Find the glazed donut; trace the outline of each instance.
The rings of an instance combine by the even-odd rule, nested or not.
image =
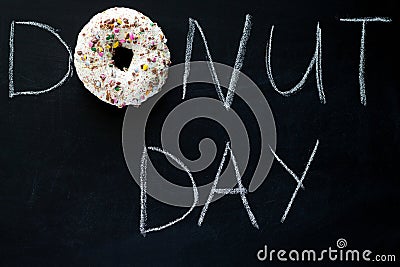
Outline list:
[[[97,14],[83,27],[78,36],[74,54],[74,63],[78,77],[89,91],[100,99],[110,104],[120,107],[131,105],[138,106],[147,99],[158,92],[167,79],[170,62],[170,53],[166,44],[167,40],[159,27],[146,16],[134,9],[114,7]]]

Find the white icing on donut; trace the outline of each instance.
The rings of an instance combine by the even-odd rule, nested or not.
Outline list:
[[[170,53],[166,44],[167,40],[160,28],[146,16],[133,9],[115,7],[97,14],[85,25],[79,34],[74,55],[74,62],[78,76],[88,90],[102,100],[110,104],[120,107],[127,105],[133,105],[138,106],[149,97],[157,93],[165,82],[167,78],[170,61]],[[120,70],[115,64],[113,58],[118,47],[131,49],[133,53],[132,60],[127,68]]]

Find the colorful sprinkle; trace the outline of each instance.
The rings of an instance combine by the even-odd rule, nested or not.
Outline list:
[[[117,48],[119,46],[119,42],[117,41],[113,44],[113,48]]]
[[[122,24],[122,20],[118,18],[117,21],[118,24]]]
[[[114,32],[117,33],[119,33],[120,29],[118,28],[114,28]]]
[[[114,89],[117,91],[119,91],[121,88],[118,86],[117,85]]]
[[[100,57],[103,57],[104,53],[102,52],[100,52],[98,53]]]
[[[132,34],[134,33],[129,33],[129,39],[132,40],[136,37]]]
[[[89,47],[92,48],[93,46],[93,42],[89,41]]]
[[[103,74],[101,74],[100,77],[103,81],[105,80],[106,76]]]
[[[91,50],[95,52],[96,52],[97,49],[94,47],[92,47]]]
[[[120,43],[124,43],[127,42],[123,39],[119,40]]]
[[[146,70],[147,72],[148,66],[147,64],[143,64],[142,67],[142,68],[145,72]]]

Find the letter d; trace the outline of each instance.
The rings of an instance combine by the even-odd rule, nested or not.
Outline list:
[[[161,149],[157,147],[145,147],[142,154],[141,165],[140,181],[141,195],[141,209],[140,224],[139,226],[141,234],[144,236],[149,232],[158,231],[164,229],[173,225],[183,220],[186,216],[190,214],[198,202],[199,195],[198,190],[192,175],[188,168],[177,158],[173,155],[168,152]],[[147,187],[147,149],[157,152],[161,153],[175,161],[179,165],[185,170],[189,177],[192,183],[193,193],[194,198],[193,203],[189,210],[182,216],[168,223],[158,227],[154,227],[146,230],[147,212],[147,191],[146,193]]]
[[[38,95],[43,93],[48,92],[60,86],[65,83],[69,76],[72,76],[73,72],[72,67],[72,54],[70,49],[68,46],[57,33],[55,29],[45,24],[40,23],[31,21],[12,21],[10,29],[10,36],[9,45],[10,49],[9,58],[9,97],[11,98],[18,95]],[[38,91],[23,91],[15,92],[14,89],[14,32],[15,24],[26,25],[37,27],[45,30],[53,34],[63,45],[66,49],[69,55],[68,70],[62,79],[57,83],[49,88]]]
[[[257,256],[258,260],[263,261],[265,261],[267,257],[267,244],[266,246],[265,244],[264,249],[262,249],[257,252]],[[264,254],[262,257],[261,255],[264,253]]]

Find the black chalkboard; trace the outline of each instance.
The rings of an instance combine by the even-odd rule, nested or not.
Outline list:
[[[293,250],[337,248],[337,240],[344,238],[349,249],[371,250],[373,255],[395,255],[400,261],[399,200],[400,181],[398,171],[400,147],[400,95],[397,70],[398,56],[398,11],[394,1],[260,1],[86,1],[14,0],[0,3],[0,264],[4,266],[187,266],[307,265],[311,262],[283,262],[257,259],[257,252],[263,248]],[[196,19],[203,29],[214,61],[234,66],[246,14],[252,15],[252,27],[243,64],[242,71],[254,81],[267,100],[274,116],[277,136],[276,154],[300,177],[317,139],[320,144],[304,180],[304,190],[300,189],[285,221],[281,224],[281,218],[297,185],[292,176],[275,159],[266,180],[257,190],[245,195],[260,229],[253,228],[239,195],[228,195],[211,203],[201,228],[197,224],[202,208],[197,206],[184,220],[161,231],[141,235],[139,227],[140,213],[140,188],[133,180],[125,162],[122,145],[122,127],[126,108],[119,109],[100,101],[86,90],[75,73],[59,88],[45,94],[9,96],[9,46],[11,21],[36,21],[53,27],[70,48],[74,48],[79,31],[94,14],[114,6],[124,6],[138,10],[158,22],[167,37],[173,65],[184,62],[189,18]],[[14,84],[16,92],[45,88],[61,79],[68,68],[68,53],[54,36],[40,29],[18,25],[15,29],[14,48]],[[191,121],[182,129],[179,148],[186,157],[195,160],[199,155],[198,144],[205,136],[213,139],[217,148],[217,159],[206,170],[192,173],[198,185],[212,182],[229,137],[223,127],[214,121],[204,118]],[[288,97],[283,96],[273,89],[267,75],[265,57],[271,26],[274,25],[272,65],[276,85],[284,91],[294,86],[304,74],[315,50],[315,34],[318,21],[322,36],[321,49],[323,81],[326,105],[319,100],[314,68],[300,91]],[[251,151],[248,168],[242,178],[244,187],[248,187],[260,153],[262,137],[250,108],[239,98],[235,98],[232,105],[245,123],[250,139]],[[146,141],[149,145],[160,146],[161,125],[166,116],[182,99],[182,87],[178,87],[164,96],[155,106],[146,127]],[[361,23],[344,22],[341,18],[383,17],[392,22],[370,22],[366,24],[364,71],[367,105],[360,103],[359,74]],[[174,220],[188,210],[167,205],[148,197],[148,225],[153,227]],[[152,160],[158,162],[158,169],[170,182],[190,187],[190,181],[173,167],[164,156],[155,154]],[[203,96],[218,99],[214,86],[199,83],[189,85],[187,99]],[[196,30],[193,45],[192,60],[208,60],[201,37]],[[325,259],[324,265],[340,266],[366,262],[342,262]]]

